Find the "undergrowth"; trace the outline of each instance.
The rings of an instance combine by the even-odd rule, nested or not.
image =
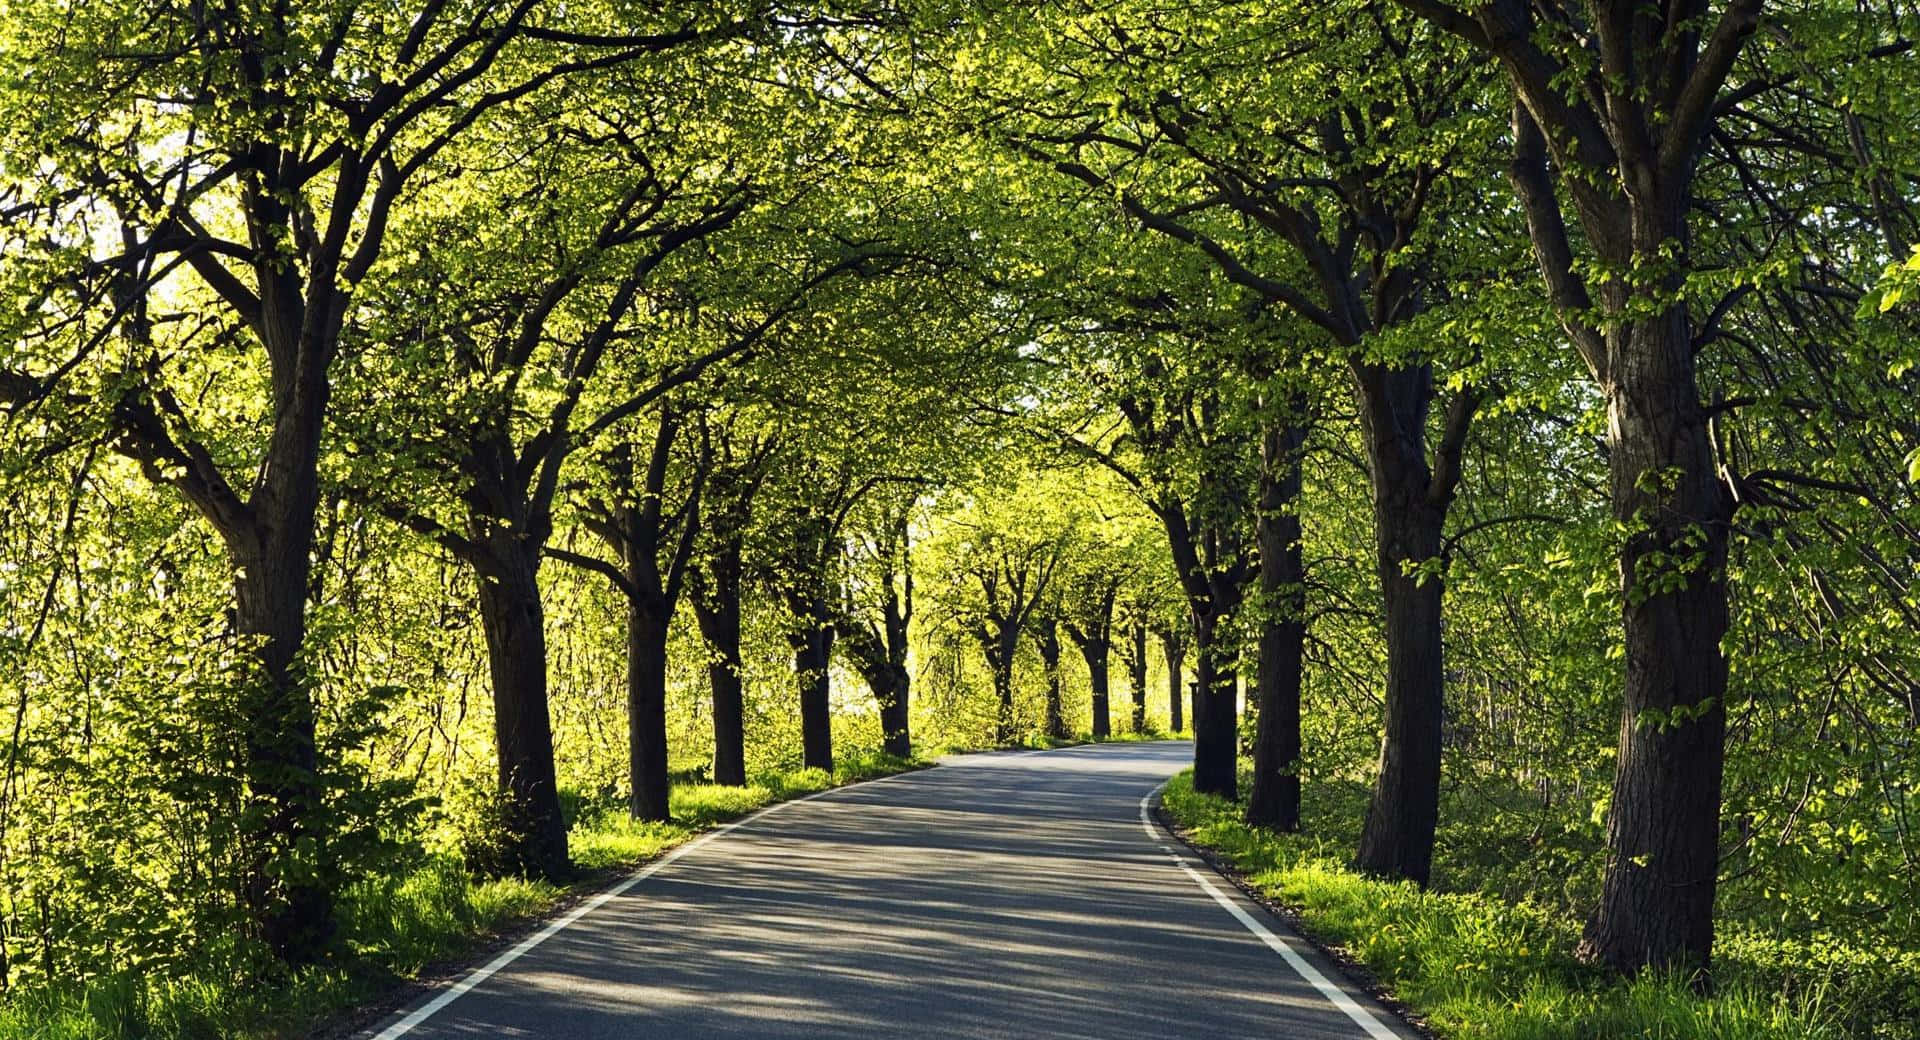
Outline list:
[[[1712,997],[1701,998],[1680,978],[1648,976],[1627,983],[1581,963],[1574,956],[1581,918],[1565,909],[1562,889],[1543,882],[1538,899],[1514,890],[1516,873],[1501,866],[1507,857],[1488,853],[1487,890],[1473,890],[1472,859],[1454,859],[1442,891],[1368,878],[1349,869],[1350,835],[1365,804],[1337,794],[1310,817],[1321,832],[1291,836],[1245,825],[1238,803],[1194,792],[1187,772],[1168,784],[1163,801],[1169,817],[1195,841],[1215,851],[1269,898],[1295,911],[1314,937],[1343,949],[1376,976],[1384,987],[1450,1040],[1920,1040],[1920,955],[1852,948],[1843,943],[1771,936],[1743,922],[1723,926],[1717,947]]]
[[[144,977],[131,972],[10,994],[0,1008],[0,1040],[216,1040],[263,1040],[301,1036],[333,1014],[376,999],[402,981],[467,960],[495,936],[520,929],[567,898],[605,886],[611,876],[653,858],[699,834],[772,804],[842,784],[906,771],[923,763],[875,755],[842,761],[831,776],[818,768],[764,774],[745,787],[682,783],[671,790],[671,823],[635,823],[614,806],[578,801],[568,841],[581,878],[569,886],[519,878],[479,878],[469,873],[454,852],[434,853],[408,874],[364,879],[339,894],[340,936],[335,955],[324,963],[278,979],[211,966],[165,978]]]

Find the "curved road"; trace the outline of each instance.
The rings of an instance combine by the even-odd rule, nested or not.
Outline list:
[[[1337,974],[1321,957],[1144,817],[1145,797],[1190,760],[1190,744],[1166,742],[954,757],[938,768],[839,789],[750,818],[663,861],[370,1033],[379,1040],[542,1037],[560,1040],[751,1037],[1216,1037],[1412,1039],[1417,1035]]]

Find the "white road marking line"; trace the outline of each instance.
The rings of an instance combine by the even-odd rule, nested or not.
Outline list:
[[[475,987],[564,929],[706,843],[775,811],[835,793],[882,783],[914,775],[922,770],[909,771],[852,784],[834,787],[770,805],[680,845],[612,887],[600,893],[472,972],[428,1002],[374,1036],[371,1040],[399,1040]]]
[[[1181,854],[1168,845],[1160,845],[1174,861],[1203,891],[1228,912],[1245,928],[1281,956],[1294,971],[1360,1027],[1371,1040],[1399,1040],[1398,1035],[1357,1002],[1341,987],[1329,979],[1294,949],[1291,943],[1279,936],[1225,895],[1208,879],[1193,868]],[[1139,804],[1140,821],[1150,840],[1158,844],[1161,836],[1155,829],[1149,813],[1150,800],[1165,786],[1164,783],[1145,794]]]

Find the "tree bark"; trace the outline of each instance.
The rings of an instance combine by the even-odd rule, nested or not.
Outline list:
[[[565,824],[558,797],[549,714],[543,603],[537,581],[538,557],[527,551],[508,533],[490,539],[492,566],[481,572],[478,597],[493,689],[499,791],[503,797],[504,862],[491,865],[494,869],[530,877],[562,880],[571,873]]]
[[[1088,668],[1091,694],[1092,734],[1095,738],[1111,737],[1110,700],[1109,640],[1102,638],[1088,638],[1079,642],[1079,649]]]
[[[1186,730],[1183,708],[1183,667],[1185,655],[1184,641],[1170,628],[1160,633],[1164,657],[1168,675],[1169,714],[1171,731],[1177,734]]]
[[[1582,951],[1590,958],[1629,974],[1648,967],[1703,971],[1710,966],[1717,875],[1724,754],[1727,665],[1720,645],[1730,622],[1725,566],[1733,502],[1718,478],[1708,420],[1696,391],[1691,338],[1684,307],[1674,307],[1659,319],[1629,326],[1611,336],[1610,468],[1615,517],[1630,530],[1621,558],[1626,668],[1619,748],[1608,827],[1608,864],[1599,905],[1587,928]]]
[[[1237,716],[1235,700],[1235,676],[1230,653],[1217,637],[1217,619],[1210,615],[1196,615],[1194,625],[1198,664],[1198,680],[1192,714],[1195,748],[1194,787],[1197,792],[1232,799],[1237,797]]]
[[[662,604],[643,603],[637,596],[629,600],[627,635],[627,666],[629,741],[630,817],[636,821],[663,822],[670,818],[669,803],[668,746],[666,726],[666,673],[669,620],[661,611]]]
[[[1423,885],[1429,881],[1438,810],[1444,709],[1442,639],[1443,578],[1437,574],[1404,574],[1400,563],[1439,559],[1444,513],[1419,500],[1391,494],[1396,485],[1388,484],[1376,490],[1375,528],[1377,574],[1382,587],[1388,657],[1385,720],[1378,772],[1356,858],[1359,870],[1378,876],[1407,879]]]
[[[883,741],[883,751],[890,756],[905,758],[911,755],[910,721],[909,717],[911,676],[906,666],[906,618],[890,607],[887,612],[886,627],[889,633],[899,632],[899,641],[852,622],[838,639],[873,692],[879,711]]]
[[[311,823],[321,807],[315,715],[309,687],[298,668],[297,655],[304,641],[306,594],[310,566],[311,524],[289,523],[269,533],[257,551],[235,552],[236,629],[261,641],[257,655],[262,673],[246,687],[245,714],[248,791],[260,819],[247,836],[252,848],[242,894],[260,938],[282,961],[298,965],[316,959],[334,933],[332,896],[323,883],[287,881],[283,865],[301,858],[303,844],[327,840]]]
[[[1426,884],[1430,877],[1440,792],[1444,710],[1443,608],[1445,586],[1443,528],[1458,485],[1460,460],[1479,398],[1470,388],[1455,392],[1429,463],[1426,431],[1435,389],[1431,364],[1384,365],[1355,363],[1353,370],[1362,429],[1366,444],[1373,509],[1377,580],[1381,590],[1387,657],[1383,735],[1376,779],[1355,861],[1361,872]]]
[[[1272,427],[1264,433],[1258,528],[1262,604],[1256,694],[1258,703],[1253,778],[1244,819],[1250,824],[1291,832],[1300,829],[1301,692],[1305,645],[1304,602],[1305,571],[1298,503],[1302,482],[1301,450],[1306,436],[1302,427],[1290,425]]]
[[[1131,650],[1126,656],[1131,698],[1131,727],[1134,734],[1145,734],[1147,727],[1146,719],[1147,675],[1148,670],[1147,647],[1147,633],[1144,621],[1135,620],[1130,627],[1129,634]]]
[[[1013,663],[1017,651],[1018,627],[1010,621],[989,622],[995,627],[983,633],[982,642],[997,702],[995,738],[997,744],[1007,744],[1013,740],[1016,714],[1013,693]]]
[[[904,667],[890,667],[887,674],[889,678],[884,692],[876,688],[883,739],[884,754],[898,758],[908,758],[913,754],[910,727],[910,675]]]
[[[746,782],[741,637],[741,541],[737,536],[720,539],[704,568],[690,570],[695,616],[710,655],[706,668],[710,686],[714,743],[713,778],[718,785],[743,786]]]
[[[1053,617],[1046,617],[1038,623],[1038,649],[1042,659],[1047,684],[1046,731],[1049,737],[1056,740],[1065,740],[1068,736],[1062,699],[1060,661],[1062,649],[1058,633],[1058,623]]]
[[[794,652],[794,666],[798,684],[804,766],[831,772],[834,767],[830,694],[831,686],[830,662],[835,631],[824,604],[816,600],[808,606],[799,622],[802,626],[791,639]]]

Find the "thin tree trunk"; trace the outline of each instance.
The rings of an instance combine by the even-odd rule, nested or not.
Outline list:
[[[1176,734],[1186,730],[1183,708],[1183,666],[1185,655],[1184,642],[1172,629],[1160,634],[1168,677],[1168,691],[1171,731]]]
[[[831,686],[830,664],[834,630],[822,605],[816,603],[801,622],[804,626],[794,639],[794,665],[799,687],[799,694],[804,766],[832,772],[834,765],[832,739],[830,692]]]
[[[1015,705],[1013,697],[1012,669],[1017,646],[1018,629],[1012,623],[998,623],[994,632],[988,637],[985,649],[997,702],[996,744],[1008,744],[1013,740],[1015,723]]]
[[[884,693],[876,688],[883,739],[883,750],[887,755],[899,758],[908,758],[913,754],[910,730],[910,674],[904,666],[890,666],[887,670],[888,680]]]
[[[499,790],[502,794],[503,862],[488,865],[494,870],[547,879],[563,879],[571,873],[566,830],[558,796],[549,713],[543,606],[537,580],[537,561],[515,544],[492,544],[495,573],[481,575],[478,598],[488,650],[493,692]]]
[[[1135,621],[1130,628],[1131,653],[1126,657],[1132,701],[1131,710],[1132,732],[1143,735],[1146,731],[1146,709],[1148,661],[1147,656],[1147,633],[1144,621]]]
[[[1050,617],[1038,623],[1038,649],[1042,659],[1047,687],[1046,717],[1047,735],[1056,740],[1065,740],[1068,736],[1062,699],[1060,660],[1062,650],[1058,634],[1058,623]]]
[[[1302,481],[1301,454],[1305,433],[1298,425],[1270,428],[1264,436],[1258,528],[1262,606],[1256,687],[1258,704],[1253,778],[1245,815],[1248,823],[1286,832],[1300,829],[1301,693],[1306,631],[1303,619],[1305,572],[1298,504]]]
[[[1088,668],[1091,692],[1092,734],[1095,738],[1111,737],[1110,706],[1109,642],[1104,639],[1089,639],[1080,644],[1081,653]]]

